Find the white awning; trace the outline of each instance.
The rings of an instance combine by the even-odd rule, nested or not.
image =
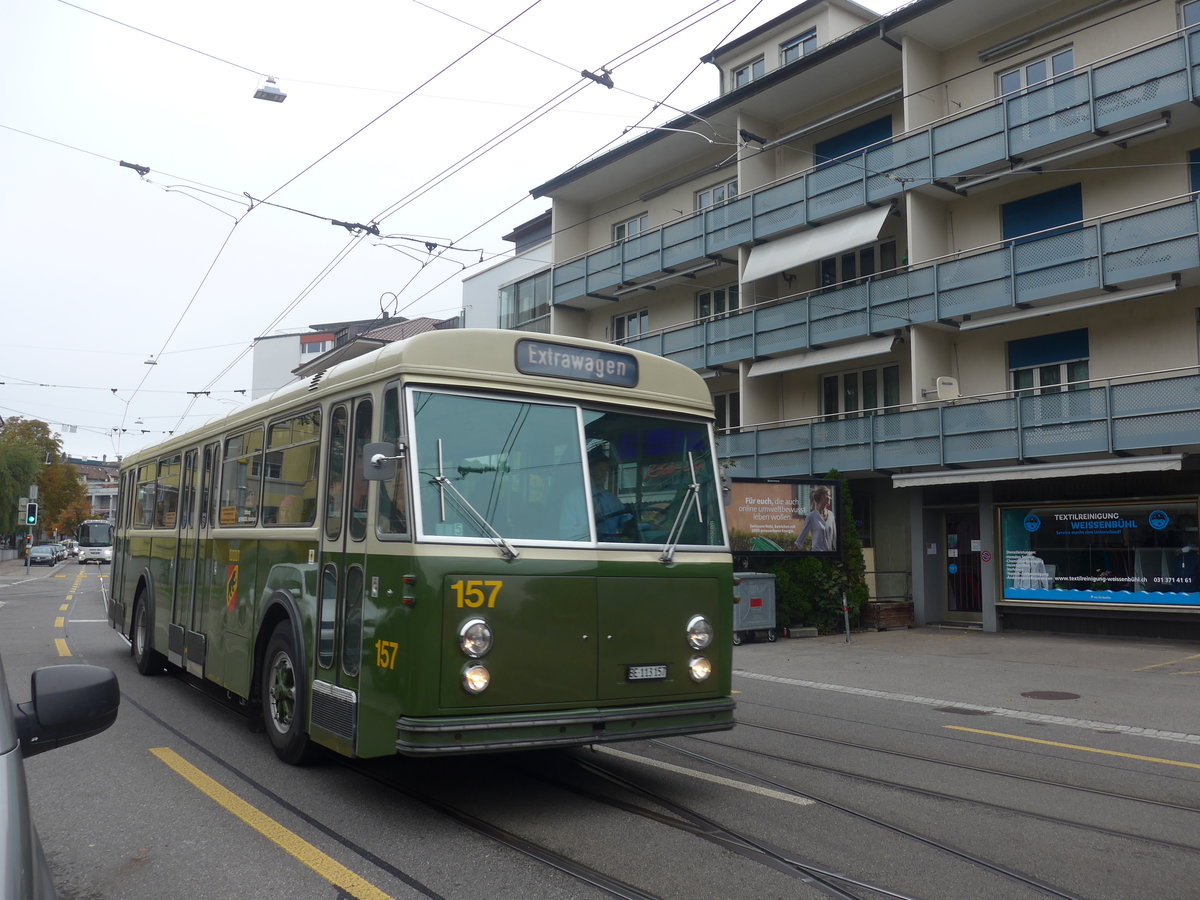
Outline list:
[[[753,247],[741,278],[742,283],[746,283],[821,259],[851,248],[875,242],[891,207],[886,205],[824,224]]]
[[[864,341],[813,350],[795,354],[762,360],[752,363],[748,375],[751,377],[771,375],[803,368],[836,364],[852,360],[869,358],[890,353],[893,348],[895,337],[885,336]]]
[[[1177,471],[1182,469],[1182,454],[1114,458],[1063,463],[953,470],[897,475],[892,477],[894,487],[905,487],[1024,480],[1046,478],[1077,477],[1135,472],[1166,471]]]

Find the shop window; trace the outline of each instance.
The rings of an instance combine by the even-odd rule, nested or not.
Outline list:
[[[695,207],[697,211],[720,205],[736,197],[738,185],[737,178],[724,183],[695,193]]]
[[[815,144],[813,149],[814,161],[820,167],[824,164],[872,145],[889,140],[892,136],[892,120],[890,116],[886,116]]]
[[[738,428],[741,424],[740,409],[740,392],[734,391],[714,394],[713,398],[716,421],[715,426],[719,431]]]
[[[816,49],[816,29],[813,28],[785,42],[780,45],[780,64],[785,65],[795,61],[812,52]]]
[[[734,89],[740,88],[749,83],[762,77],[765,71],[765,59],[761,57],[751,62],[732,71],[732,85]]]
[[[724,315],[736,311],[739,307],[738,285],[734,284],[722,287],[698,292],[696,296],[696,318],[701,319]]]
[[[635,338],[648,332],[648,308],[614,316],[612,322],[612,341],[618,341]]]
[[[1001,205],[1002,236],[1004,240],[1011,240],[1018,244],[1055,234],[1077,230],[1082,227],[1083,214],[1081,185],[1077,183]]]
[[[998,74],[997,79],[998,96],[1009,95],[1055,79],[1072,71],[1074,67],[1073,48],[1067,47],[1026,62],[1019,66]]]
[[[615,243],[638,236],[648,229],[648,214],[644,213],[613,225],[613,239]]]
[[[856,416],[868,411],[876,411],[899,405],[900,383],[898,365],[888,365],[844,373],[822,376],[822,414],[828,418]]]
[[[819,283],[822,288],[847,282],[858,283],[878,273],[891,270],[897,267],[896,243],[894,239],[889,238],[864,247],[849,250],[843,253],[820,260],[817,264]]]
[[[1011,388],[1021,396],[1032,396],[1085,388],[1089,373],[1089,354],[1088,333],[1086,329],[1082,329],[1008,342],[1008,352]]]

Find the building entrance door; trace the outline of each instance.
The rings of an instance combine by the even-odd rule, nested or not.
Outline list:
[[[944,557],[944,571],[946,575],[945,618],[949,622],[982,623],[982,588],[981,579],[979,511],[973,508],[959,511],[949,511],[945,512]]]

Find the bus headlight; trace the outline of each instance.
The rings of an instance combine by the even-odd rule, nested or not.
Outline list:
[[[696,650],[702,650],[709,646],[713,638],[713,628],[710,622],[703,616],[698,615],[691,618],[687,626],[687,640],[690,647]]]
[[[468,667],[463,674],[463,687],[470,694],[477,695],[484,691],[490,684],[490,674],[486,667],[481,664],[476,664]]]
[[[483,619],[475,618],[466,622],[460,629],[458,634],[460,649],[468,658],[479,658],[488,653],[492,646],[493,636],[491,629]]]
[[[712,669],[712,663],[706,658],[697,656],[692,658],[689,662],[688,668],[690,677],[696,682],[701,682],[705,680],[710,676]]]

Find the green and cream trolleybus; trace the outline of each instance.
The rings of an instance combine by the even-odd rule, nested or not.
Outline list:
[[[711,399],[699,375],[673,361],[603,343],[516,332],[466,329],[428,332],[334,366],[308,381],[291,384],[202,428],[123,459],[109,619],[130,640],[135,664],[144,675],[175,667],[244,699],[284,761],[299,763],[318,745],[349,756],[430,755],[576,745],[732,728],[731,676],[732,571],[714,448]]]

